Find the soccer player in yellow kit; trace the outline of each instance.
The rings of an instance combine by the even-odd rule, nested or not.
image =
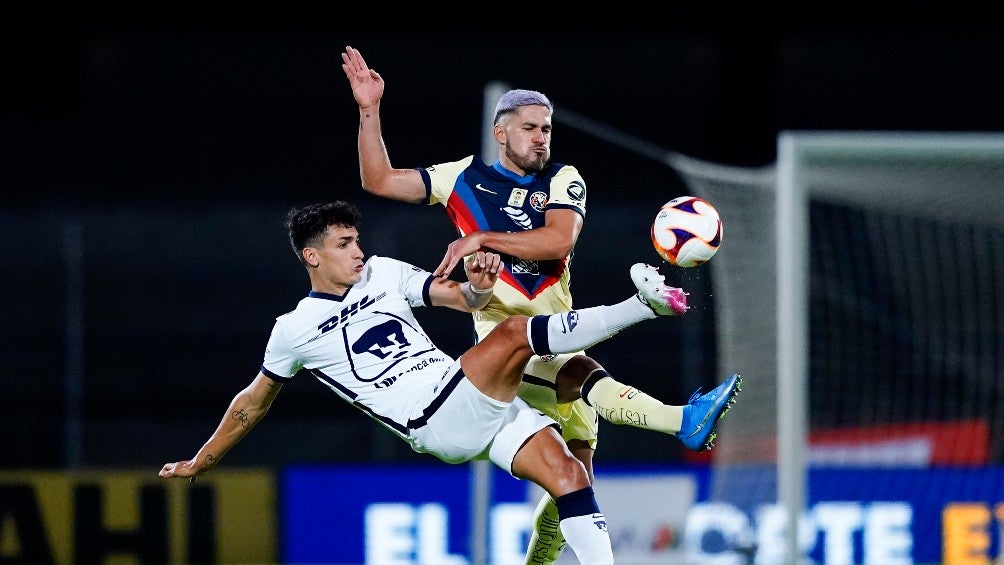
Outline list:
[[[566,312],[572,309],[569,264],[586,212],[586,184],[574,166],[550,161],[553,106],[546,96],[537,91],[517,89],[505,93],[497,104],[493,128],[499,147],[499,159],[490,166],[474,155],[424,168],[398,169],[392,166],[382,136],[379,107],[384,90],[383,77],[369,68],[358,50],[346,46],[342,66],[360,110],[358,138],[360,173],[363,188],[374,195],[411,203],[443,205],[461,237],[451,243],[434,275],[447,276],[465,257],[483,248],[502,254],[504,266],[490,304],[473,314],[477,337],[482,340],[492,328],[513,314],[533,315]],[[685,406],[668,405],[612,377],[598,362],[582,352],[532,357],[526,366],[518,396],[561,423],[563,439],[592,476],[592,457],[597,443],[598,415],[612,423],[629,425],[677,436],[689,450],[702,451],[712,448],[719,419],[728,411],[743,381],[737,373],[703,396],[698,389]],[[525,561],[529,564],[554,563],[564,547],[554,501],[546,494],[536,508],[534,528]]]

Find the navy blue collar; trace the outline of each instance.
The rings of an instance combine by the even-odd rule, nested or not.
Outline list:
[[[532,173],[524,176],[521,176],[514,172],[507,169],[501,164],[499,160],[496,160],[492,166],[494,170],[521,185],[526,185],[531,183],[536,178],[536,174]]]
[[[341,296],[334,294],[328,293],[312,290],[308,293],[308,297],[321,299],[330,300],[341,302],[351,289],[351,285],[347,290],[345,294]]]

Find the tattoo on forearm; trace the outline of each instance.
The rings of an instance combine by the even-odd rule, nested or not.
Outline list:
[[[241,422],[242,426],[248,427],[250,423],[250,417],[243,409],[238,410],[233,413],[233,418]]]
[[[206,465],[208,466],[212,466],[216,464],[218,460],[214,455],[210,454],[206,456]]]

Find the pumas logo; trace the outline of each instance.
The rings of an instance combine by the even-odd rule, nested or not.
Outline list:
[[[583,182],[577,180],[570,183],[566,188],[566,192],[570,199],[581,202],[586,199],[586,188]]]
[[[578,323],[579,316],[578,312],[573,310],[567,313],[565,319],[565,327],[568,329],[562,333],[568,333],[574,330]]]
[[[602,514],[594,513],[591,517],[595,526],[602,531],[607,531],[607,524],[605,520],[605,516]]]
[[[530,204],[536,211],[541,212],[545,210],[548,200],[547,194],[541,191],[537,191],[530,195]]]

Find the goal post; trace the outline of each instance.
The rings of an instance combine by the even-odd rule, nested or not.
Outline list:
[[[806,476],[813,466],[905,467],[999,463],[1003,458],[999,438],[1004,430],[1004,387],[998,378],[1004,368],[1004,169],[1004,135],[986,133],[835,132],[784,132],[779,137],[776,165],[757,169],[723,166],[677,155],[666,159],[692,192],[713,202],[725,221],[724,249],[710,263],[716,302],[719,366],[741,368],[749,383],[740,409],[722,423],[723,432],[716,446],[713,499],[732,502],[748,510],[775,497],[787,516],[784,556],[799,553],[806,542],[795,537],[795,518],[804,517],[811,489]],[[770,478],[770,465],[776,464],[775,483]]]
[[[925,331],[930,338],[910,355],[926,359],[917,363],[931,371],[950,370],[940,375],[904,372],[903,377],[919,380],[912,389],[923,397],[917,407],[884,417],[875,410],[872,422],[863,417],[816,417],[820,426],[880,426],[916,422],[945,421],[972,416],[988,420],[994,415],[992,398],[980,407],[979,401],[965,412],[925,410],[945,387],[931,386],[956,376],[950,364],[991,369],[991,375],[960,374],[962,380],[977,384],[1003,369],[1000,344],[991,342],[1004,334],[999,314],[994,327],[981,329],[980,308],[1002,309],[1001,234],[1004,222],[1004,134],[945,132],[809,132],[783,131],[778,140],[776,208],[778,375],[778,430],[779,496],[788,514],[788,526],[791,530],[804,510],[808,461],[806,450],[809,433],[808,388],[816,375],[810,375],[810,356],[816,350],[833,349],[822,343],[810,345],[810,272],[817,273],[823,285],[829,280],[822,266],[809,270],[815,240],[824,237],[822,225],[813,239],[810,224],[810,200],[824,207],[844,208],[865,218],[864,230],[876,229],[877,234],[848,234],[847,243],[865,242],[858,255],[864,271],[874,267],[903,282],[911,278],[911,271],[923,275],[932,292],[889,300],[886,312],[894,318],[904,315],[896,310],[924,311],[923,297],[930,297],[958,313],[937,318]],[[934,241],[940,258],[917,270],[896,258],[897,252]],[[954,353],[937,350],[940,344],[960,343],[952,328],[972,336],[990,335],[984,347],[960,348],[940,368],[938,359]],[[890,352],[847,349],[842,353],[871,358],[891,368]],[[958,260],[967,264],[976,284],[957,283],[956,265]],[[788,536],[788,556],[797,550],[795,536]],[[872,252],[883,246],[887,248],[873,260]],[[821,339],[837,337],[818,329]],[[926,316],[911,314],[918,321],[932,320]],[[816,222],[828,221],[821,212]],[[910,293],[910,285],[897,289]],[[874,241],[885,232],[884,241]],[[853,314],[868,314],[862,308]],[[874,400],[861,398],[863,405]]]

